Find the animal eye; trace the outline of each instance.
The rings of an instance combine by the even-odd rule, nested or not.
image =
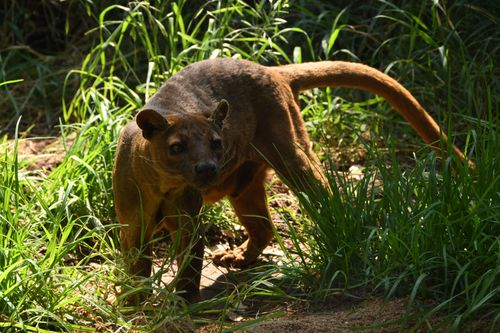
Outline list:
[[[213,140],[212,140],[211,144],[211,148],[214,150],[218,150],[222,149],[222,140],[220,139],[215,139]]]
[[[178,143],[173,143],[175,144],[171,144],[169,147],[170,154],[175,155],[182,153],[185,149],[185,148],[182,144]]]

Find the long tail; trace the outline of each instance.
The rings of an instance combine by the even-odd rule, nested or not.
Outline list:
[[[387,75],[373,68],[363,64],[339,61],[325,61],[309,63],[296,64],[274,67],[281,75],[288,79],[294,93],[304,90],[323,87],[338,87],[359,88],[381,96],[397,111],[403,116],[423,139],[428,144],[432,145],[440,154],[444,154],[440,146],[441,139],[446,147],[448,138],[436,122],[425,110],[407,89]],[[465,163],[465,157],[461,150],[454,145],[451,145],[457,156]],[[473,166],[470,160],[468,165]]]

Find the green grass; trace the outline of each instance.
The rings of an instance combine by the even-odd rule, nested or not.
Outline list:
[[[117,5],[80,0],[71,4],[85,15],[74,16],[66,3],[43,2],[40,16],[32,17],[28,1],[5,6],[0,43],[0,104],[3,116],[0,168],[0,332],[65,332],[169,329],[189,332],[189,315],[197,323],[208,322],[233,332],[241,327],[224,320],[234,307],[250,297],[273,301],[280,299],[320,302],[335,293],[407,297],[407,307],[421,311],[417,320],[409,315],[399,320],[412,331],[421,328],[444,330],[430,319],[438,313],[449,330],[460,331],[474,320],[486,319],[492,332],[500,327],[500,189],[498,140],[499,82],[499,58],[498,6],[494,1],[477,4],[459,2],[445,6],[440,2],[403,1],[400,6],[384,1],[358,4],[346,1],[259,1],[203,1],[121,2]],[[387,72],[407,86],[476,164],[475,172],[460,167],[454,173],[450,159],[437,161],[435,155],[383,101],[363,92],[340,89],[313,90],[301,96],[307,127],[330,174],[331,189],[328,193],[312,182],[311,190],[298,196],[303,214],[283,206],[279,211],[290,229],[291,250],[277,233],[285,255],[276,266],[272,262],[245,271],[246,278],[231,295],[187,307],[155,276],[153,305],[140,310],[144,317],[134,315],[139,309],[122,308],[112,301],[125,275],[122,271],[111,187],[111,173],[118,132],[162,82],[191,62],[218,56],[248,59],[267,64],[333,59],[361,61]],[[52,125],[64,148],[64,160],[50,173],[32,167],[18,152],[18,140],[28,135],[32,124]],[[53,40],[33,40],[27,32],[42,18]],[[341,172],[352,162],[364,164],[364,176],[353,183]],[[353,149],[363,151],[361,158],[333,163],[331,153]],[[206,211],[210,221],[221,220],[226,228],[230,217],[222,204]],[[67,13],[65,23],[50,18],[61,12]],[[167,252],[162,266],[168,270],[172,255]]]

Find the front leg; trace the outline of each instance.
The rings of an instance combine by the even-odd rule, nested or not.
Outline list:
[[[176,247],[176,255],[178,266],[178,273],[175,280],[176,288],[187,301],[191,303],[197,302],[200,297],[199,291],[204,251],[204,230],[199,217],[199,213],[202,206],[202,197],[198,190],[190,189],[186,189],[182,195],[173,202],[164,201],[162,204],[162,214],[164,217],[162,221],[162,226],[168,230],[173,241]]]
[[[244,243],[232,250],[220,250],[213,253],[212,258],[215,264],[224,266],[242,268],[256,261],[258,257],[269,244],[273,238],[272,221],[268,209],[264,183],[266,176],[266,167],[257,168],[252,178],[252,182],[247,185],[237,196],[230,196],[230,201],[241,223],[247,231],[248,238]]]
[[[151,242],[153,227],[152,214],[145,212],[141,212],[139,208],[137,211],[126,216],[119,217],[120,224],[121,224],[120,235],[122,254],[124,258],[127,273],[134,277],[149,277],[151,273],[151,268],[152,262],[151,257],[152,253],[151,246]]]
[[[147,294],[144,290],[144,281],[150,276],[152,267],[152,256],[151,241],[154,228],[154,221],[155,215],[159,208],[159,201],[154,199],[154,197],[141,192],[138,187],[126,186],[130,183],[120,183],[120,179],[116,178],[114,184],[115,209],[121,226],[120,231],[120,242],[126,271],[132,280],[130,285],[122,288],[122,293],[126,299],[125,303],[133,305],[137,305],[145,299]]]

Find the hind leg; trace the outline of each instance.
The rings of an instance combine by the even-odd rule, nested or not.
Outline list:
[[[303,121],[296,116],[292,116],[294,112],[299,112],[297,107],[291,114],[290,118],[283,117],[273,122],[275,124],[280,124],[280,126],[269,126],[266,137],[261,141],[256,141],[255,146],[257,151],[262,157],[277,173],[280,178],[295,191],[301,192],[307,190],[309,181],[313,179],[327,187],[327,181],[316,155],[312,150],[309,138],[304,128]],[[281,112],[280,116],[287,113]]]
[[[302,151],[301,148],[287,142],[280,145],[278,141],[274,146],[263,153],[269,163],[283,182],[290,187],[293,192],[303,192],[314,188],[309,185],[319,182],[323,187],[328,188],[328,183],[324,174],[320,167],[320,163],[315,156],[311,156]]]
[[[268,208],[264,184],[266,176],[267,165],[261,164],[255,169],[251,182],[235,196],[230,196],[229,200],[234,208],[239,220],[246,230],[248,235],[248,239],[244,243],[232,250],[224,250],[215,252],[212,257],[215,264],[232,267],[243,267],[255,262],[257,258],[272,240],[273,236],[272,223]]]

